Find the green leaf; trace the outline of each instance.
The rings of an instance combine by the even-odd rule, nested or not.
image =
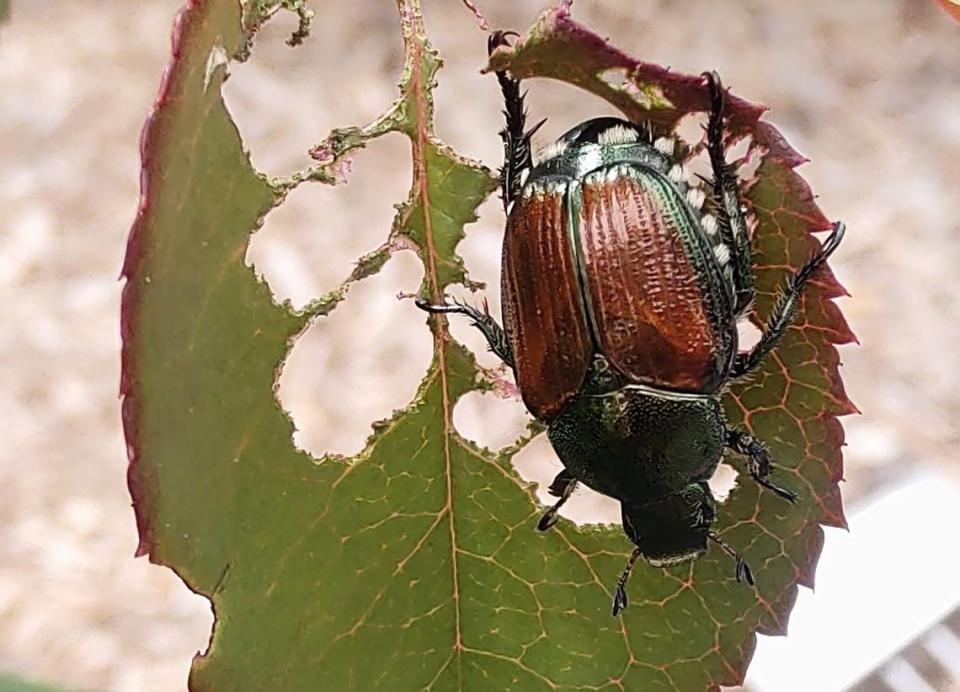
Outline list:
[[[0,673],[0,692],[68,692],[62,688],[55,687],[39,683],[28,681],[8,674]]]
[[[337,307],[353,284],[378,271],[394,251],[413,246],[425,264],[424,294],[438,299],[450,283],[469,282],[455,250],[477,207],[496,186],[490,171],[455,154],[434,136],[432,89],[441,62],[426,39],[418,0],[398,2],[406,57],[399,98],[381,117],[366,126],[338,128],[314,152],[317,165],[286,180],[270,180],[253,170],[219,92],[232,56],[242,57],[260,20],[243,14],[236,0],[192,0],[177,19],[172,62],[144,132],[142,194],[124,265],[122,395],[131,487],[141,539],[138,553],[175,570],[192,589],[211,599],[217,617],[209,650],[193,662],[191,689],[700,689],[741,680],[757,631],[780,631],[798,582],[809,583],[822,536],[818,524],[842,522],[837,491],[840,431],[834,416],[850,410],[837,378],[835,343],[850,336],[829,298],[840,291],[829,277],[822,277],[773,366],[729,402],[733,416],[745,405],[751,427],[810,488],[797,511],[743,483],[724,506],[721,521],[758,568],[759,596],[732,581],[729,560],[715,551],[693,564],[668,570],[637,569],[631,587],[632,605],[620,620],[609,617],[611,587],[631,547],[618,528],[578,528],[565,520],[545,535],[532,529],[542,508],[510,465],[523,440],[496,457],[457,436],[451,421],[457,397],[484,386],[470,353],[450,339],[444,320],[434,321],[434,359],[411,405],[378,425],[357,457],[315,459],[293,448],[291,422],[273,396],[279,369],[298,333]],[[403,132],[411,141],[413,185],[381,247],[364,257],[345,283],[300,312],[278,304],[244,261],[249,238],[292,186],[311,180],[334,184],[343,157],[386,132]],[[597,74],[615,52],[559,10],[550,11],[512,58],[518,71],[568,80],[612,100],[633,118],[651,114],[666,123],[703,104],[699,81],[655,69],[617,96]],[[762,222],[757,234],[761,317],[785,265],[800,263],[813,245],[809,232],[822,218],[791,168],[798,162],[759,119],[760,109],[734,100],[741,126],[771,151],[750,194]],[[262,11],[304,8],[301,2],[257,2]]]

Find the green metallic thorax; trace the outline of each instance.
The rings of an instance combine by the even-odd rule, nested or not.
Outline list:
[[[602,357],[598,356],[581,392],[570,401],[549,427],[549,437],[562,462],[572,475],[597,491],[626,503],[646,503],[681,490],[691,483],[704,482],[710,478],[720,461],[724,446],[724,420],[719,402],[711,396],[693,396],[659,391],[636,385],[619,386],[609,374]]]
[[[569,474],[589,487],[621,502],[623,528],[651,564],[664,566],[692,559],[706,550],[707,533],[715,515],[715,503],[708,482],[721,460],[725,444],[724,416],[718,399],[709,395],[684,395],[621,382],[602,356],[596,357],[582,390],[570,400],[548,428],[548,437]]]

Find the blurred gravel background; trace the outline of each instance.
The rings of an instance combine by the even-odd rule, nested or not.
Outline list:
[[[126,458],[117,404],[119,268],[138,193],[138,133],[155,94],[168,53],[170,24],[181,0],[20,0],[0,32],[0,298],[4,326],[0,330],[0,670],[84,690],[183,690],[191,656],[205,647],[212,618],[206,601],[189,593],[171,572],[131,558],[137,541],[125,483]],[[853,295],[841,304],[864,346],[843,348],[845,382],[864,415],[847,419],[847,497],[854,500],[881,480],[922,464],[941,465],[960,477],[957,450],[960,379],[955,345],[960,341],[960,222],[957,211],[960,170],[960,28],[928,0],[753,1],[577,0],[575,14],[633,54],[692,73],[715,68],[738,94],[772,106],[770,117],[813,162],[803,169],[829,217],[844,219],[850,231],[832,266]],[[296,51],[282,45],[294,23],[281,17],[263,32],[250,63],[234,67],[225,95],[259,169],[285,175],[306,164],[306,150],[335,126],[366,122],[393,100],[402,57],[392,2],[313,3],[318,12],[313,37]],[[298,341],[284,373],[280,395],[301,429],[296,442],[312,451],[358,452],[373,421],[409,400],[431,356],[422,316],[396,293],[415,290],[422,274],[417,260],[406,252],[352,291],[347,302]],[[352,261],[381,242],[410,181],[407,143],[391,136],[358,156],[347,188],[299,188],[254,239],[249,258],[278,295],[300,305],[344,279]],[[484,37],[459,1],[425,0],[428,27],[446,62],[437,92],[440,135],[462,153],[498,165],[500,108],[495,82],[476,73],[484,59]],[[526,423],[519,404],[476,395],[458,405],[455,422],[466,435],[495,448],[510,443]],[[500,204],[492,199],[462,247],[474,279],[488,282],[491,304],[498,303]],[[562,85],[535,83],[530,86],[532,117],[551,116],[542,138],[552,138],[580,119],[608,109]],[[493,26],[526,28],[544,4],[539,1],[477,0]],[[557,465],[544,442],[525,451],[519,465],[529,479],[550,480]],[[580,518],[604,516],[604,504],[584,493],[571,511]],[[453,334],[481,352],[478,337],[458,321]]]

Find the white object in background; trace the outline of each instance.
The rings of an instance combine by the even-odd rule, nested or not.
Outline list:
[[[826,528],[826,538],[816,575],[816,593],[801,587],[790,622],[788,638],[760,636],[753,662],[748,671],[746,687],[767,692],[834,692],[847,688],[880,667],[883,662],[960,607],[960,545],[957,516],[960,505],[960,489],[949,476],[926,471],[894,489],[873,498],[848,516],[849,532]]]

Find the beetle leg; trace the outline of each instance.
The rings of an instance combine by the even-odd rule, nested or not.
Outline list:
[[[739,378],[753,370],[777,344],[790,324],[804,287],[819,267],[823,265],[838,246],[844,235],[845,227],[842,222],[837,222],[819,252],[788,280],[787,286],[776,302],[773,311],[769,317],[758,342],[749,352],[741,353],[736,356],[730,373],[730,378]]]
[[[504,163],[500,170],[501,196],[503,201],[505,212],[509,213],[510,207],[520,194],[524,180],[524,175],[532,166],[531,138],[546,120],[541,121],[530,129],[526,130],[526,111],[524,102],[526,93],[520,91],[520,82],[505,71],[496,71],[496,75],[503,95],[505,105],[503,113],[506,119],[506,126],[500,133],[504,149]],[[488,39],[488,56],[497,48],[508,44],[507,36],[517,36],[516,32],[498,30],[493,32]]]
[[[418,308],[430,313],[462,314],[471,319],[473,325],[478,328],[487,340],[490,350],[512,369],[514,365],[512,350],[503,329],[490,314],[486,302],[482,312],[472,306],[454,301],[453,304],[444,304],[436,305],[418,297],[415,302]]]
[[[719,76],[716,72],[703,73],[707,80],[710,98],[710,112],[707,128],[707,148],[713,172],[712,184],[719,232],[722,240],[732,253],[731,266],[735,291],[734,314],[742,314],[749,305],[753,297],[753,281],[750,242],[744,208],[742,203],[735,166],[726,162],[723,119],[725,95]]]
[[[612,613],[614,617],[618,616],[628,605],[628,600],[626,590],[626,586],[634,566],[636,562],[642,554],[641,549],[635,548],[632,553],[618,580],[613,598]]]
[[[712,495],[704,494],[704,499],[697,507],[695,511],[691,517],[692,527],[699,529],[706,529],[710,527],[716,518],[716,511]]]
[[[745,456],[748,461],[748,467],[750,474],[758,484],[772,491],[779,496],[791,502],[795,502],[798,498],[796,494],[791,491],[778,486],[771,482],[769,478],[773,469],[773,465],[768,451],[761,442],[749,434],[733,429],[726,429],[726,446]]]
[[[737,582],[741,583],[745,582],[751,586],[755,586],[755,581],[751,570],[749,566],[739,553],[728,544],[714,531],[709,531],[707,535],[710,540],[714,542],[729,555],[735,559],[735,574]]]
[[[576,478],[565,469],[562,469],[550,484],[548,492],[555,497],[561,497],[564,493],[569,483],[576,483]]]
[[[558,520],[558,511],[563,506],[573,493],[578,483],[578,481],[570,474],[566,470],[562,470],[556,477],[550,486],[549,490],[550,494],[560,498],[541,518],[538,523],[537,528],[540,531],[545,531],[552,527]]]

